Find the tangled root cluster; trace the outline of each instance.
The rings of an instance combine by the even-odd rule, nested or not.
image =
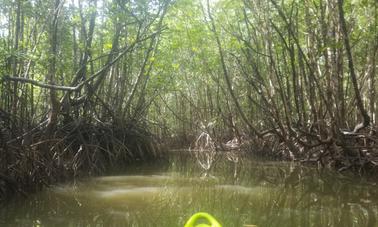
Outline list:
[[[151,134],[146,130],[139,126],[128,122],[120,123],[106,123],[98,122],[94,124],[81,120],[72,121],[59,126],[53,135],[46,136],[44,133],[46,123],[44,122],[27,131],[19,133],[11,130],[11,121],[1,117],[0,122],[1,126],[0,137],[0,150],[1,154],[0,159],[0,201],[5,199],[11,194],[16,193],[25,194],[28,192],[35,191],[46,185],[84,175],[99,174],[109,168],[126,164],[135,160],[146,161],[158,158],[161,154],[158,149]]]

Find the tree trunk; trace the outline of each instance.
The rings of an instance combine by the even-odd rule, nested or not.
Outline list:
[[[226,82],[227,88],[236,107],[238,112],[240,115],[245,124],[247,124],[248,128],[256,135],[260,137],[261,136],[257,130],[253,127],[247,118],[241,107],[239,102],[233,90],[232,85],[227,68],[224,57],[223,49],[218,35],[216,30],[215,23],[210,11],[210,7],[209,0],[207,0],[207,3],[208,15],[210,19],[211,25],[211,29],[215,37],[218,49],[219,54],[224,77]]]
[[[343,4],[343,0],[338,0],[339,19],[345,47],[348,61],[348,65],[351,79],[356,99],[357,104],[357,108],[358,108],[363,118],[363,122],[359,124],[354,128],[353,132],[357,132],[367,127],[370,123],[370,118],[368,114],[368,113],[364,107],[362,98],[358,86],[357,77],[355,73],[352,55],[346,24],[344,15]]]
[[[58,29],[58,19],[60,11],[62,5],[60,0],[55,0],[55,4],[53,10],[53,16],[50,29],[50,49],[49,68],[47,77],[47,81],[51,84],[55,84],[56,65],[58,41],[57,39]],[[57,93],[55,89],[49,89],[49,93],[51,109],[49,115],[47,127],[45,133],[45,135],[47,138],[52,136],[53,133],[56,129],[58,121],[58,117],[60,105],[59,101],[57,97]]]

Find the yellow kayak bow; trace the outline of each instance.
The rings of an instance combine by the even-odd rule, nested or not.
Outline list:
[[[203,212],[199,212],[191,216],[191,217],[187,222],[184,227],[222,227],[222,226],[214,217],[207,213]],[[195,224],[199,219],[204,219],[208,221],[211,224]]]

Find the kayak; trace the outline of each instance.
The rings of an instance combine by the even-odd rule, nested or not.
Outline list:
[[[190,218],[186,223],[184,227],[222,227],[222,225],[211,215],[207,213],[203,212],[199,212],[190,217]],[[205,220],[210,224],[206,224],[200,223],[202,224],[197,224],[195,223],[199,220]]]
[[[186,223],[184,227],[222,227],[222,225],[211,215],[207,213],[203,212],[198,212],[190,217],[190,218]],[[209,224],[199,223],[201,224],[197,224],[195,223],[199,220],[206,220]],[[257,227],[256,225],[244,224],[243,227]]]

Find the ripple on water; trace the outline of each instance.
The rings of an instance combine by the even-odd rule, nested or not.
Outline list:
[[[112,189],[104,191],[96,191],[97,196],[101,198],[110,199],[119,199],[127,197],[142,197],[151,196],[158,193],[163,191],[165,187],[133,187],[135,188],[130,188]]]

